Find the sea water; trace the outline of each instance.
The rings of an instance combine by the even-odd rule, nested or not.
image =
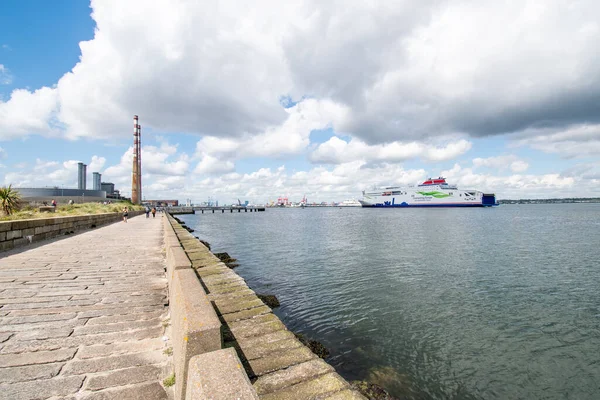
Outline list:
[[[209,241],[214,252],[225,251],[240,261],[236,270],[256,292],[275,294],[282,304],[275,312],[290,329],[322,342],[332,353],[328,360],[346,379],[365,379],[383,386],[397,397],[413,399],[600,399],[600,204],[547,204],[543,205],[510,205],[481,209],[383,209],[335,208],[271,209],[258,213],[213,213],[181,216],[200,238]]]

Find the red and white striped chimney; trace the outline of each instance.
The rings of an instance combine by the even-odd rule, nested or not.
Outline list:
[[[133,150],[132,181],[131,200],[133,204],[139,204],[140,200],[140,190],[139,170],[140,166],[139,161],[139,131],[138,116],[134,114],[134,125],[133,129],[134,143]]]

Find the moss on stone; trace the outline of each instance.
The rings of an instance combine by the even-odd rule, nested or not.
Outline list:
[[[175,374],[173,373],[163,380],[163,385],[166,387],[170,387],[174,385],[175,383]]]

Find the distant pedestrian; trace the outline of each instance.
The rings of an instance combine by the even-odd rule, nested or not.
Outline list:
[[[52,199],[51,205],[54,207],[58,206],[57,205],[56,200],[54,199]]]
[[[149,218],[149,214],[151,210],[150,210],[149,206],[146,206],[145,209],[146,218]]]
[[[127,223],[128,213],[128,207],[124,207],[123,212],[123,220],[126,224]]]
[[[154,219],[156,213],[156,209],[154,206],[151,211]]]

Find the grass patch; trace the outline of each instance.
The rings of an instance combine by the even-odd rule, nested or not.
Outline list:
[[[167,348],[163,351],[163,355],[164,354],[168,356],[171,356],[173,354],[173,350],[170,346],[169,348]]]
[[[96,214],[119,212],[122,212],[124,207],[128,207],[130,211],[137,210],[143,210],[145,207],[133,205],[125,202],[119,202],[106,205],[97,203],[79,203],[71,205],[58,205],[54,213],[43,212],[39,212],[39,207],[27,206],[23,207],[18,211],[11,215],[0,218],[1,221],[28,219],[32,219],[51,218],[63,216],[72,216]]]
[[[174,385],[175,383],[175,374],[173,373],[163,380],[163,385],[166,387],[170,387]]]

